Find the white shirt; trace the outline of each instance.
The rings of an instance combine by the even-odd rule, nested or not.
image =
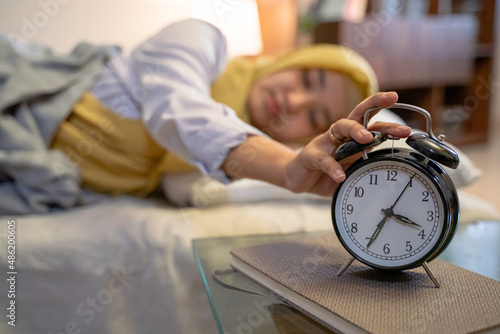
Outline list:
[[[264,135],[263,133],[239,119],[231,108],[212,99],[210,95],[211,84],[225,69],[227,58],[227,48],[225,38],[217,28],[206,22],[194,19],[188,19],[168,26],[138,47],[128,56],[116,54],[99,75],[91,91],[105,106],[122,116],[128,118],[142,118],[144,125],[156,142],[168,151],[175,153],[189,163],[198,167],[202,173],[226,183],[230,181],[220,168],[230,149],[243,143],[249,134]]]

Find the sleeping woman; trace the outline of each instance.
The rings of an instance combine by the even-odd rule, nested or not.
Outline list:
[[[364,112],[371,107],[391,107],[398,99],[396,92],[377,93],[377,83],[372,69],[362,57],[347,48],[333,45],[315,45],[302,47],[276,58],[237,58],[227,62],[225,38],[217,28],[204,21],[189,19],[168,26],[126,55],[113,48],[80,45],[67,57],[55,56],[45,49],[2,42],[0,47],[23,58],[0,68],[0,187],[0,195],[10,200],[0,204],[0,214],[42,212],[81,205],[95,200],[97,194],[146,196],[157,188],[161,175],[192,168],[225,183],[241,178],[258,179],[290,190],[330,196],[338,183],[344,181],[346,165],[336,161],[331,155],[341,143],[351,138],[363,144],[373,139],[368,130],[375,130],[397,137],[407,137],[411,128],[394,123],[376,122],[367,130],[361,125]],[[291,149],[291,144],[306,145],[299,151]],[[29,77],[28,84],[19,84]]]

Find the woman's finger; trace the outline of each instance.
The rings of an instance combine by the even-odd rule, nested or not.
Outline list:
[[[345,119],[341,119],[333,124],[329,129],[331,138],[340,142],[343,142],[347,140],[353,139],[360,143],[367,143],[371,141],[373,137],[369,131],[362,125],[358,122],[354,120]]]
[[[385,93],[377,93],[369,97],[356,106],[349,116],[347,118],[358,122],[363,124],[364,115],[367,110],[375,107],[382,108],[388,108],[394,105],[398,101],[398,96],[396,92],[387,92]],[[372,116],[376,114],[376,111],[370,115]]]
[[[395,137],[402,138],[408,137],[411,133],[411,129],[410,127],[401,125],[396,123],[384,122],[376,122],[368,127],[370,131],[378,131],[386,135],[391,135]]]
[[[345,179],[345,173],[343,169],[341,164],[335,160],[332,156],[324,156],[319,162],[319,169],[321,170],[330,176],[336,183],[340,183],[344,181]]]

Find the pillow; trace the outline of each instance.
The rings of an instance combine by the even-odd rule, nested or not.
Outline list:
[[[460,222],[462,226],[466,224],[474,223],[478,221],[496,221],[500,219],[500,212],[493,205],[478,197],[469,193],[464,190],[459,190],[458,194],[460,201]]]
[[[223,184],[207,176],[202,175],[200,172],[185,172],[183,173],[177,173],[165,174],[162,178],[162,189],[169,202],[178,206],[186,206],[205,207],[214,205],[258,202],[270,200],[308,200],[331,201],[331,198],[324,197],[317,195],[306,193],[297,194],[283,188],[261,181],[249,179],[242,179],[234,181],[229,184]]]

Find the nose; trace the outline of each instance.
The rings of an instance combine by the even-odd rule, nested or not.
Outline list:
[[[317,102],[317,100],[314,95],[309,92],[305,91],[292,91],[287,94],[287,99],[286,103],[287,109],[287,113],[295,115],[302,113],[309,110],[314,107]]]

